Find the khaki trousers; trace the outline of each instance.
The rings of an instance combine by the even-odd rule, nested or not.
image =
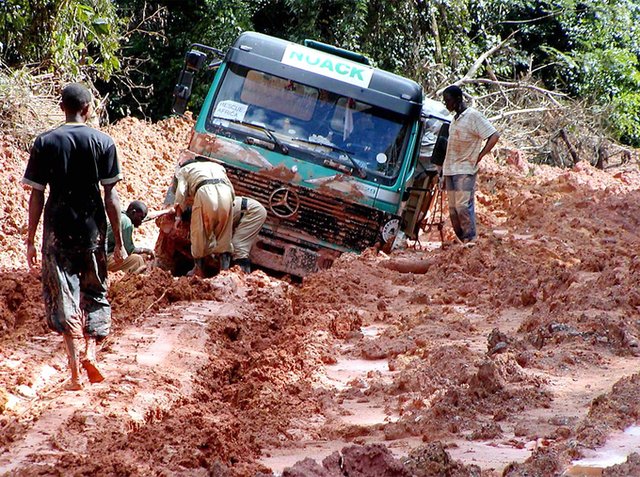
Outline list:
[[[233,249],[233,257],[235,260],[248,258],[252,247],[267,217],[267,210],[257,201],[250,198],[236,197],[233,204],[234,231],[232,239]],[[242,210],[242,201],[245,200],[245,208]]]
[[[194,199],[190,224],[191,254],[194,259],[203,258],[212,254],[217,254],[232,251],[231,241],[233,221],[232,212],[234,196],[231,188],[223,183],[218,184],[208,184],[201,187],[197,190]]]
[[[141,273],[145,271],[147,267],[146,262],[143,256],[139,254],[131,254],[126,257],[120,264],[116,264],[112,254],[108,255],[107,263],[108,271],[113,272],[118,271],[122,271],[126,273],[136,274]]]

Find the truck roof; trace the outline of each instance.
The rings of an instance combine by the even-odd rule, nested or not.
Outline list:
[[[264,71],[319,88],[331,90],[362,101],[384,107],[408,116],[419,117],[423,96],[422,87],[414,81],[386,71],[368,66],[361,55],[327,45],[327,48],[318,48],[319,43],[311,42],[309,47],[256,32],[244,32],[227,52],[227,61]]]

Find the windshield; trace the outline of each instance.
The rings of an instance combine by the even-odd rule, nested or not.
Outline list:
[[[226,133],[239,139],[256,138],[275,144],[280,151],[303,160],[325,165],[337,163],[357,173],[361,177],[388,182],[399,174],[406,145],[408,127],[406,118],[383,108],[357,101],[338,93],[309,86],[276,76],[237,65],[231,64],[225,75],[208,116],[206,126],[209,132],[217,132],[223,127]]]

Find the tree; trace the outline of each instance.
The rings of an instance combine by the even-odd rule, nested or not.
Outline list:
[[[117,75],[111,81],[98,83],[99,90],[110,96],[109,104],[111,116],[115,118],[131,114],[155,119],[168,115],[174,86],[187,50],[192,43],[201,43],[223,49],[229,46],[240,32],[251,28],[250,18],[252,10],[248,2],[240,0],[159,0],[155,1],[135,0],[114,0],[119,16],[128,20],[128,26],[123,45],[123,74]],[[194,92],[192,106],[203,100],[205,84],[199,84]]]
[[[93,80],[97,78],[107,79],[120,68],[119,53],[122,23],[117,16],[113,3],[109,0],[13,0],[0,3],[0,54],[3,62],[11,66],[17,66],[27,63],[35,63],[45,70],[55,72],[57,76],[65,80]]]
[[[591,105],[593,110],[609,118],[608,126],[614,135],[628,144],[640,145],[640,127],[638,123],[640,99],[637,92],[640,88],[640,4],[635,0],[514,0],[508,3],[497,0],[488,0],[497,16],[494,20],[497,32],[503,36],[518,29],[516,48],[520,58],[530,57],[539,72],[544,68],[544,74],[538,73],[548,87],[567,92]],[[516,70],[523,69],[526,64],[516,65]]]

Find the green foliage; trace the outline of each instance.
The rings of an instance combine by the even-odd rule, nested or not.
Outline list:
[[[613,99],[610,128],[615,131],[618,139],[622,142],[636,147],[640,147],[640,93],[633,91],[629,91],[620,94]]]
[[[119,17],[129,19],[129,27],[123,49],[126,64],[123,74],[117,75],[108,83],[98,83],[98,88],[110,97],[110,114],[113,119],[131,114],[156,119],[169,114],[173,90],[187,50],[192,43],[199,43],[223,49],[229,46],[242,31],[251,29],[250,19],[253,9],[243,0],[184,0],[180,2],[169,0],[146,1],[142,0],[116,0]],[[207,85],[202,81],[197,81],[191,106],[196,111],[205,93]]]
[[[121,68],[119,54],[122,22],[117,16],[113,3],[109,0],[12,0],[0,2],[0,55],[4,62],[10,65],[33,63],[40,64],[43,68],[53,71],[60,77],[67,80],[91,79],[100,78],[107,79]]]
[[[58,72],[65,76],[72,78],[80,78],[85,77],[107,79],[121,67],[118,55],[121,23],[116,14],[113,4],[110,0],[88,0],[82,1],[62,0],[59,6],[58,13],[54,20],[50,51],[52,63]]]
[[[608,125],[614,135],[631,144],[640,145],[640,135],[637,130],[638,94],[640,83],[640,0],[381,0],[165,0],[0,0],[0,60],[9,65],[39,64],[67,79],[92,79],[110,99],[112,118],[132,114],[155,118],[168,114],[173,88],[186,51],[195,42],[225,50],[242,31],[253,30],[297,42],[310,38],[364,54],[377,66],[418,80],[430,94],[466,74],[479,56],[511,35],[511,42],[485,60],[475,75],[512,81],[525,77],[542,81],[550,89],[562,90],[599,108],[612,111]],[[202,78],[196,83],[191,108],[196,111],[211,78]]]
[[[564,66],[560,73],[566,80],[566,89],[579,97],[598,105],[611,105],[612,111],[609,126],[613,134],[628,144],[640,146],[640,128],[638,124],[638,91],[640,87],[640,43],[638,23],[640,22],[640,4],[631,0],[583,0],[579,2],[570,0],[565,2],[564,8],[558,16],[560,23],[571,41],[571,48],[557,54],[555,59]]]
[[[515,0],[508,2],[498,0],[488,0],[500,21],[495,30],[503,37],[518,29],[516,48],[522,58],[529,56],[538,69],[544,66],[544,74],[539,75],[549,88],[562,90],[593,105],[598,109],[605,107],[613,111],[608,125],[612,134],[633,145],[640,145],[640,136],[634,123],[638,117],[636,92],[640,87],[640,2],[632,0]],[[523,71],[523,65],[515,63],[514,72]]]

